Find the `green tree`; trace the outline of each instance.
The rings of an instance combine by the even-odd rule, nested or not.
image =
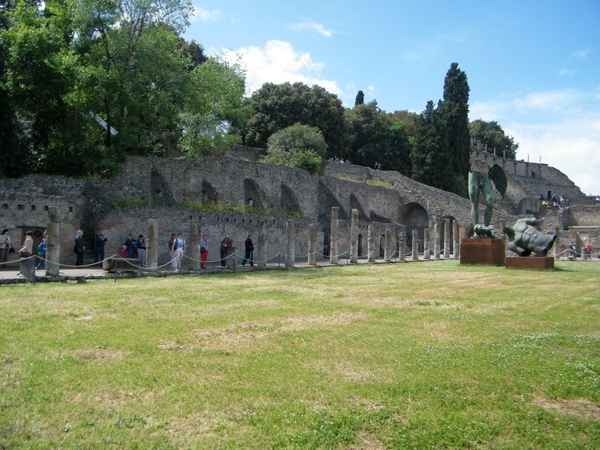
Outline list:
[[[514,142],[514,138],[509,136],[505,135],[504,131],[500,125],[494,121],[489,122],[481,120],[475,120],[470,123],[469,127],[471,139],[474,148],[480,151],[486,151],[510,159],[515,159],[518,148],[518,144]]]
[[[224,149],[241,142],[240,136],[232,132],[236,125],[244,122],[248,114],[248,107],[243,105],[243,96],[245,89],[245,77],[240,65],[236,63],[230,63],[217,58],[209,58],[206,62],[195,68],[192,74],[188,88],[189,96],[184,109],[180,115],[180,123],[183,131],[180,142],[181,151],[188,157],[203,157],[214,153],[220,149]]]
[[[340,100],[333,94],[329,93],[323,88],[319,86],[310,87],[302,83],[284,83],[279,85],[271,83],[266,83],[252,95],[250,102],[252,112],[242,131],[244,145],[265,148],[269,138],[273,133],[295,124],[302,124],[317,127],[321,130],[328,147],[328,156],[342,155],[345,148],[345,134],[344,109]]]
[[[87,143],[91,123],[81,99],[77,94],[77,56],[72,49],[73,37],[72,17],[65,1],[55,0],[39,6],[22,1],[10,15],[10,27],[1,34],[7,55],[3,77],[3,89],[12,103],[9,107],[14,131],[18,132],[18,139],[7,142],[27,162],[19,161],[20,173],[35,171],[50,173],[80,174],[87,172],[87,164],[95,159]]]
[[[90,109],[106,121],[105,133],[105,146],[110,147],[115,145],[115,152],[120,157],[133,153],[161,153],[164,143],[177,138],[177,121],[185,93],[183,87],[187,83],[186,70],[192,64],[180,45],[178,33],[187,25],[191,7],[189,0],[130,0],[115,2],[111,0],[82,0],[77,2],[76,15],[81,47],[90,49],[85,55],[85,70],[82,74],[87,91],[90,95]]]
[[[411,154],[412,170],[412,174],[411,178],[422,183],[442,189],[449,190],[453,185],[454,181],[451,166],[448,162],[447,158],[448,152],[448,140],[446,134],[445,122],[441,116],[442,103],[440,100],[437,109],[432,101],[429,101],[418,122],[416,132],[415,145]]]
[[[446,75],[444,83],[444,89],[443,102],[440,111],[441,117],[445,122],[445,128],[447,133],[448,145],[448,154],[447,161],[451,166],[452,172],[456,177],[466,179],[470,168],[470,146],[469,123],[468,117],[469,109],[469,87],[466,74],[458,68],[458,63],[453,62]]]
[[[364,92],[361,90],[359,90],[356,96],[355,101],[355,105],[353,106],[357,107],[356,106],[364,104]]]
[[[381,111],[375,100],[368,103],[356,105],[353,109],[347,109],[345,112],[345,120],[349,138],[348,150],[342,155],[354,164],[366,166],[372,168],[377,162],[385,166],[386,169],[391,170],[389,165],[390,161],[385,159],[388,153],[391,139],[391,122],[387,115]]]
[[[263,162],[282,165],[289,167],[296,167],[304,169],[312,173],[321,173],[323,169],[323,160],[327,152],[327,145],[321,132],[318,128],[300,124],[296,124],[274,133],[268,140],[268,151],[266,155],[263,159]]]
[[[410,175],[410,154],[413,140],[406,132],[405,125],[402,121],[380,109],[375,100],[365,104],[360,104],[351,109],[346,109],[345,114],[346,128],[348,132],[348,144],[346,152],[341,155],[349,160],[353,163],[373,168],[377,162],[386,170],[394,170]]]

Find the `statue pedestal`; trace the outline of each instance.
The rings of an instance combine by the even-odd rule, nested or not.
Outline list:
[[[503,239],[485,238],[462,238],[460,245],[460,264],[484,265],[505,266],[505,245]]]
[[[517,269],[544,270],[554,269],[554,257],[542,257],[531,256],[527,257],[506,257],[506,268]]]

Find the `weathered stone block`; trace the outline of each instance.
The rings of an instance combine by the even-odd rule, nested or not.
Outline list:
[[[107,259],[102,262],[102,268],[108,271],[112,271],[116,269],[127,270],[134,270],[138,269],[140,265],[140,261],[135,258],[120,258],[111,258]]]

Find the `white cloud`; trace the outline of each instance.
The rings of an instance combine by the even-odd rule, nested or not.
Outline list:
[[[313,30],[325,37],[332,37],[332,31],[328,30],[321,24],[310,22],[305,22],[303,23],[299,23],[291,25],[291,28],[297,30],[302,30],[306,29]]]
[[[254,46],[230,50],[224,50],[225,55],[239,55],[246,70],[247,96],[260,88],[264,83],[269,82],[279,84],[286,82],[301,82],[310,86],[318,85],[324,88],[329,92],[340,96],[342,92],[336,81],[318,77],[325,63],[313,61],[309,53],[297,52],[289,42],[276,40],[269,40],[263,48]]]
[[[510,104],[506,102],[474,102],[469,105],[470,112],[469,113],[469,120],[472,121],[480,119],[486,121],[499,121],[506,117],[506,111],[510,108]]]
[[[514,104],[517,109],[540,110],[556,112],[564,111],[569,106],[578,99],[579,95],[575,92],[571,90],[565,90],[561,91],[554,91],[533,93],[529,94],[524,98],[514,100]]]
[[[217,20],[221,14],[219,10],[215,10],[209,11],[198,7],[194,7],[193,10],[191,20],[192,22],[196,21],[200,21],[204,22],[213,21]]]
[[[559,76],[570,76],[576,74],[576,71],[571,69],[565,68],[559,71]]]
[[[543,162],[565,173],[585,194],[600,194],[600,114],[594,102],[588,102],[595,94],[568,90],[556,91],[532,93],[520,98],[491,102],[476,102],[471,106],[470,120],[480,119],[488,121],[498,121],[507,135],[512,136],[519,146],[516,158],[535,162]]]
[[[532,126],[521,124],[510,124],[504,131],[515,138],[515,142],[519,143],[518,158],[535,162],[541,161],[563,172],[586,194],[600,194],[600,128],[597,123],[595,131],[592,124],[584,119],[576,122],[569,120],[564,122]]]
[[[593,50],[589,48],[584,48],[586,49],[581,49],[576,51],[571,54],[571,58],[581,60],[583,60],[593,53]]]

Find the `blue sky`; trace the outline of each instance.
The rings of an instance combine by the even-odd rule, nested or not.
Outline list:
[[[232,52],[240,56],[247,72],[247,85],[250,93],[266,83],[303,82],[311,86],[317,84],[336,94],[348,107],[352,107],[358,90],[364,91],[366,101],[376,100],[382,109],[389,112],[397,110],[423,111],[428,100],[436,101],[442,97],[444,76],[453,61],[467,74],[470,91],[470,119],[495,120],[519,144],[518,159],[547,163],[565,173],[587,194],[600,194],[600,0],[449,1],[320,0],[286,1],[257,0],[207,1],[194,0],[195,15],[184,37],[201,43],[209,54]]]

